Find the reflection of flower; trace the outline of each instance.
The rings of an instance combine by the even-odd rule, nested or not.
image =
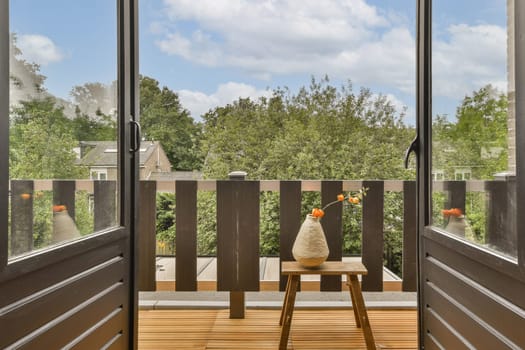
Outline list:
[[[27,200],[31,198],[31,194],[27,193],[22,193],[20,196],[22,199]]]
[[[324,216],[326,208],[330,206],[339,202],[343,202],[343,204],[349,205],[353,205],[355,206],[360,204],[364,196],[366,196],[366,192],[369,188],[361,188],[355,195],[349,194],[346,196],[342,194],[338,195],[336,200],[325,205],[322,209],[316,208],[313,209],[311,214],[312,216],[320,219]]]
[[[452,208],[450,209],[443,209],[442,212],[443,216],[446,217],[454,216],[455,217],[461,217],[463,214],[462,210],[458,208]]]
[[[53,212],[61,212],[66,210],[67,209],[65,205],[54,205],[53,208]]]

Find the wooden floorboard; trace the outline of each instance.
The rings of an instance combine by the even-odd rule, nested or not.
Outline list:
[[[139,350],[186,349],[243,350],[260,349],[278,349],[280,331],[279,324],[280,310],[257,310],[247,309],[244,319],[229,319],[229,310],[140,310],[139,315]],[[352,309],[342,309],[340,310],[298,310],[294,312],[288,348],[295,350],[366,349],[361,329],[356,328]],[[369,317],[376,343],[380,349],[417,349],[417,312],[413,310],[369,310]]]

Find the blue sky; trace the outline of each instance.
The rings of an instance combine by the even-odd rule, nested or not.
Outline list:
[[[243,96],[255,98],[269,94],[268,89],[286,86],[293,91],[308,84],[312,75],[320,79],[326,74],[337,87],[351,79],[356,90],[362,86],[371,88],[373,92],[385,94],[400,111],[404,105],[408,108],[406,122],[413,125],[415,116],[415,0],[168,0],[140,0],[140,71],[179,93],[182,103],[196,117],[217,105],[223,105]],[[89,82],[109,83],[116,78],[116,2],[105,0],[66,1],[10,0],[11,30],[17,33],[20,47],[26,59],[40,64],[42,73],[48,77],[45,85],[52,94],[65,98],[73,86]],[[464,95],[490,82],[505,90],[506,45],[505,0],[436,1],[434,5],[434,92],[435,112],[453,115],[455,108]]]

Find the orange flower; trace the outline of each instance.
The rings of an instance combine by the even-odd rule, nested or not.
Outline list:
[[[53,208],[53,212],[61,212],[66,210],[67,209],[65,205],[54,205]]]
[[[27,193],[22,193],[20,196],[22,199],[27,200],[31,198],[31,194]]]
[[[459,217],[463,215],[463,213],[461,209],[457,208],[452,208],[450,209],[443,209],[442,212],[443,216],[447,217],[452,216]]]
[[[316,208],[315,207],[312,211],[312,216],[318,218],[322,218],[325,214],[324,210],[330,206],[339,202],[343,202],[346,198],[350,204],[353,205],[359,205],[363,197],[366,196],[366,191],[367,193],[368,188],[362,188],[353,196],[350,195],[346,196],[342,194],[337,195],[337,200],[336,200],[325,205],[322,209]]]
[[[349,197],[348,200],[350,203],[355,204],[359,204],[360,202],[360,201],[359,197]]]
[[[318,218],[322,218],[324,215],[324,211],[323,209],[315,208],[312,211],[312,216]]]

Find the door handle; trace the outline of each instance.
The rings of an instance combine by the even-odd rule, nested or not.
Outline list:
[[[408,169],[409,157],[411,152],[412,153],[413,152],[417,154],[419,150],[419,138],[420,137],[416,136],[411,143],[407,149],[405,153],[404,161],[404,165],[405,169]]]
[[[141,138],[141,127],[138,121],[132,120],[130,122],[130,133],[132,137],[131,138],[130,142],[131,146],[129,152],[133,153],[137,152],[140,148]]]

